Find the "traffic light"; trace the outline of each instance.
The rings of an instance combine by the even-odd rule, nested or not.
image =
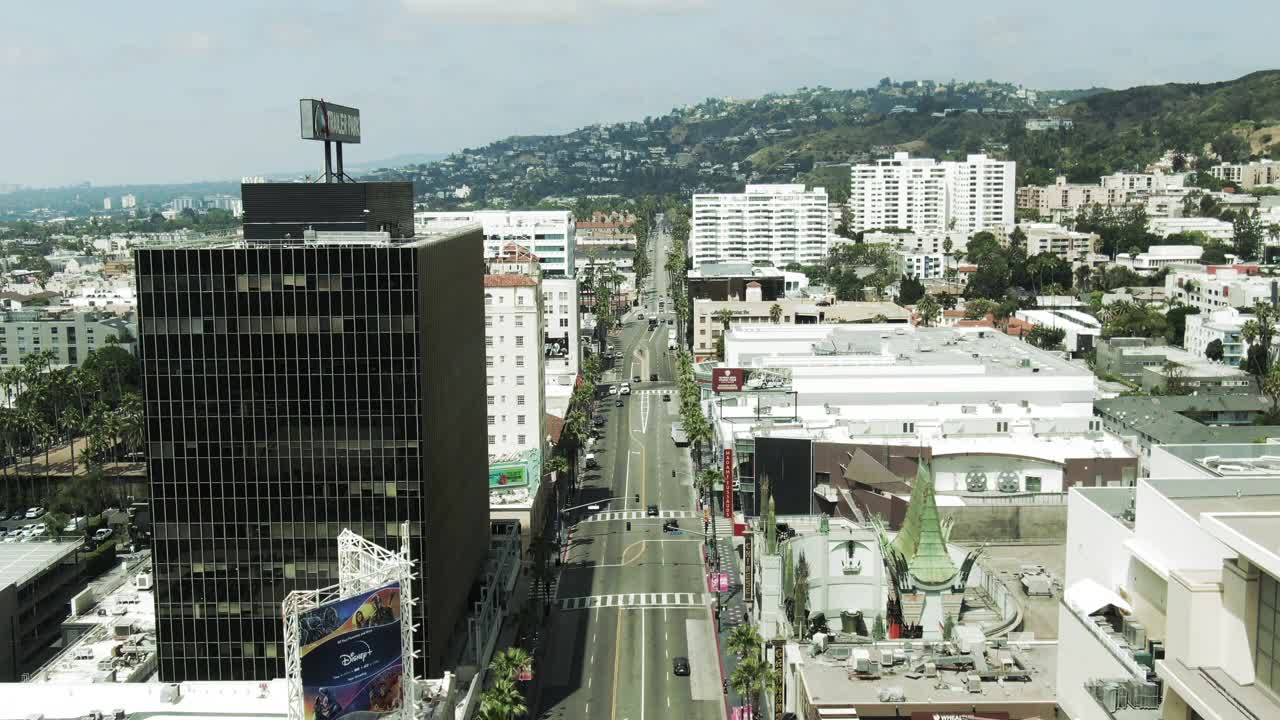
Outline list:
[[[626,529],[627,531],[631,531],[632,527],[631,526],[631,522],[627,520],[626,525]]]

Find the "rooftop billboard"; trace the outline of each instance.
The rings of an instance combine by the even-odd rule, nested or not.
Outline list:
[[[314,99],[301,99],[300,105],[301,135],[302,139],[351,143],[361,143],[360,113],[358,109]]]
[[[306,720],[337,720],[348,717],[369,718],[389,714],[401,708],[403,696],[402,637],[400,623],[400,586],[397,582],[313,608],[300,615],[300,638],[301,676]]]

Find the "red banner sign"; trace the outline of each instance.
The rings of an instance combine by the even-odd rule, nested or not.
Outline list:
[[[726,448],[724,451],[723,464],[723,485],[724,507],[724,517],[732,519],[734,511],[734,483],[733,448]]]
[[[742,390],[743,384],[744,372],[742,368],[715,368],[712,372],[712,390],[717,393],[724,392],[738,392]]]

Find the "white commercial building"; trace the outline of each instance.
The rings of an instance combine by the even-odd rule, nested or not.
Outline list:
[[[831,237],[831,221],[826,190],[819,187],[808,191],[803,184],[747,185],[744,193],[697,194],[693,195],[689,250],[694,266],[716,262],[764,262],[779,267],[792,263],[807,265],[817,264],[826,257]]]
[[[135,195],[130,194],[121,196],[121,208],[126,209],[130,209],[136,207],[137,203]]]
[[[1226,307],[1250,308],[1260,301],[1270,301],[1276,279],[1249,274],[1237,267],[1178,265],[1170,265],[1170,271],[1165,279],[1166,298],[1170,302],[1177,302],[1195,307],[1203,313]]]
[[[1201,217],[1153,217],[1148,220],[1148,229],[1152,234],[1162,237],[1167,237],[1174,234],[1192,232],[1199,232],[1214,240],[1231,241],[1234,237],[1234,229],[1232,223],[1213,218]]]
[[[1280,717],[1280,604],[1277,600],[1280,575],[1280,478],[1264,463],[1250,471],[1251,459],[1245,457],[1239,474],[1208,471],[1207,456],[1236,455],[1235,446],[1159,446],[1152,455],[1152,479],[1140,481],[1135,488],[1075,488],[1068,499],[1065,589],[1059,605],[1058,702],[1065,716],[1077,720],[1200,718],[1206,720],[1231,720]]]
[[[498,255],[507,243],[515,243],[528,249],[539,258],[544,277],[565,277],[574,275],[576,221],[570,211],[515,211],[485,210],[470,212],[415,212],[415,232],[426,235],[449,231],[458,227],[478,222],[482,225],[484,236],[484,254],[487,259]]]
[[[1199,263],[1203,253],[1203,247],[1195,245],[1151,245],[1147,251],[1133,255],[1126,253],[1119,253],[1116,257],[1116,264],[1129,269],[1140,275],[1151,275],[1167,266],[1178,263]]]
[[[1271,185],[1280,184],[1280,162],[1273,160],[1264,160],[1241,164],[1223,163],[1210,169],[1210,173],[1216,178],[1223,181],[1236,183],[1246,190],[1250,190],[1260,185]]]
[[[103,210],[112,210],[112,201],[111,197],[103,197]]]
[[[1167,174],[1159,171],[1152,173],[1135,173],[1119,172],[1101,177],[1100,184],[1101,188],[1119,190],[1131,193],[1158,193],[1173,189],[1179,189],[1184,187],[1187,173],[1175,173]]]
[[[993,160],[982,154],[971,155],[964,161],[938,161],[928,158],[910,158],[908,153],[898,152],[891,158],[878,160],[875,164],[851,166],[850,230],[859,231],[883,228],[902,228],[924,233],[954,230],[967,236],[977,231],[998,225],[1012,224],[1015,220],[1014,188],[1016,169],[1014,162]]]
[[[490,457],[509,456],[533,449],[541,450],[545,438],[544,367],[542,296],[537,278],[513,273],[485,276],[484,282],[488,444]]]
[[[1069,353],[1086,354],[1093,348],[1101,334],[1102,324],[1093,316],[1084,312],[1068,308],[1050,308],[1045,309],[1017,310],[1015,317],[1034,326],[1042,326],[1062,330],[1064,334],[1064,346]]]
[[[938,493],[984,496],[1015,492],[1056,493],[1071,485],[1132,481],[1138,462],[1120,439],[1105,433],[1092,408],[1097,391],[1093,376],[1087,369],[988,328],[926,328],[889,325],[764,325],[734,327],[726,337],[724,368],[768,369],[767,376],[785,379],[776,392],[721,393],[709,406],[721,445],[752,439],[756,428],[827,442],[930,448]]]

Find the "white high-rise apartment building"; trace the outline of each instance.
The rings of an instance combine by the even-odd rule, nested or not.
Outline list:
[[[103,200],[103,210],[112,210],[112,199],[109,197],[105,197]]]
[[[136,197],[131,194],[126,194],[121,197],[121,208],[128,209],[136,207]]]
[[[508,243],[515,243],[533,252],[540,260],[543,277],[572,277],[574,273],[576,221],[570,211],[508,211],[490,210],[469,212],[415,212],[415,231],[420,234],[433,234],[447,231],[472,223],[481,223],[485,237],[484,250],[486,259],[496,257]]]
[[[544,329],[544,342],[546,383],[550,385],[573,385],[578,372],[580,359],[579,330],[578,279],[571,278],[543,278],[542,285]]]
[[[490,458],[510,456],[532,449],[541,450],[546,436],[543,357],[542,300],[538,279],[528,275],[512,274],[485,275],[484,281],[488,446]]]
[[[985,228],[1014,222],[1014,189],[1016,164],[1011,161],[998,161],[981,154],[971,155],[964,161],[939,161],[929,158],[911,158],[908,153],[900,152],[869,165],[856,165],[851,168],[850,229],[854,231],[887,228],[905,228],[922,234],[953,230],[966,236]]]
[[[806,189],[803,184],[779,184],[775,185],[747,185],[744,193],[698,194],[693,195],[689,250],[694,266],[715,262],[766,262],[778,267],[793,263],[808,265],[819,263],[827,254],[831,233],[831,220],[825,188]]]

